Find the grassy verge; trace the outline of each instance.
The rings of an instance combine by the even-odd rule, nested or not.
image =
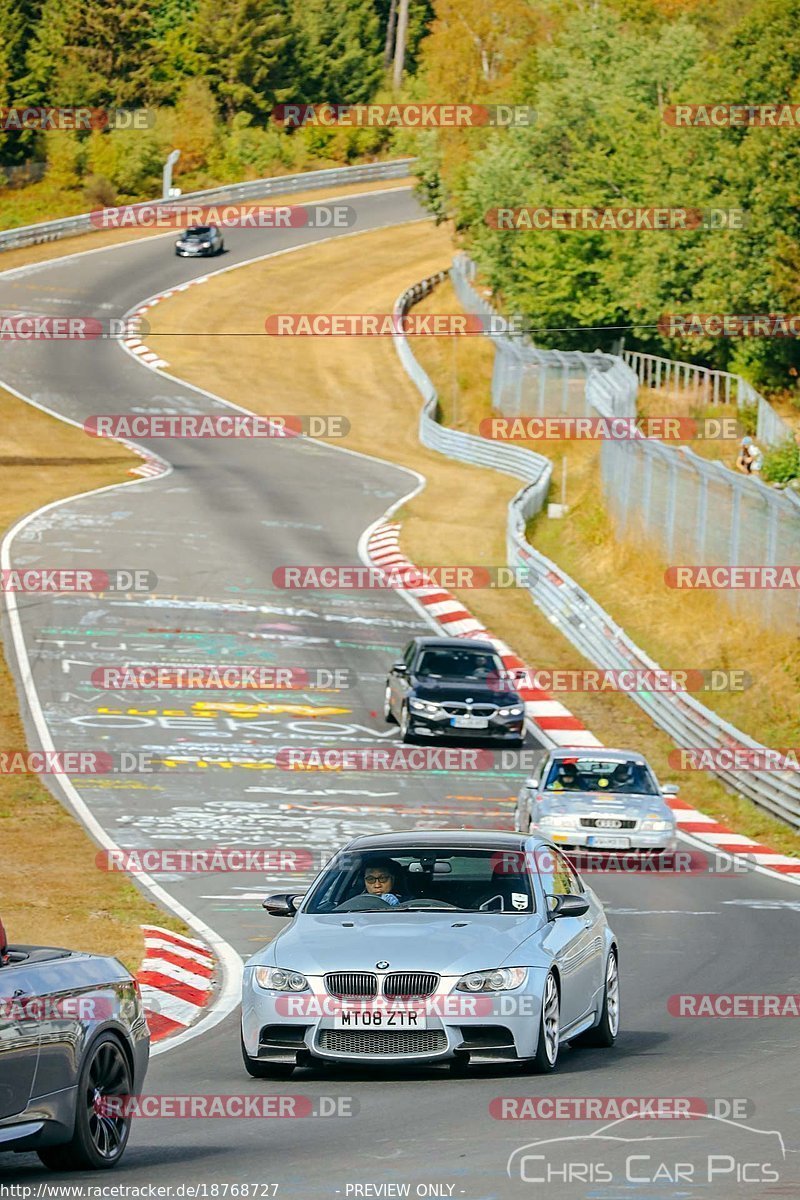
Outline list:
[[[95,861],[97,848],[76,820],[62,807],[36,775],[0,775],[0,911],[12,941],[59,944],[118,956],[131,970],[137,967],[144,953],[139,924],[154,921],[180,931],[184,926],[152,906],[124,875],[98,870]],[[0,494],[0,527],[4,531],[25,514],[50,501],[124,480],[130,467],[141,462],[122,449],[87,438],[82,431],[51,418],[0,389],[0,457],[4,486]],[[0,746],[12,750],[26,745],[15,684],[5,659],[0,654]]]
[[[345,414],[353,425],[345,445],[423,471],[429,483],[423,494],[402,510],[404,548],[418,564],[505,563],[504,529],[507,503],[518,487],[513,479],[491,471],[457,464],[420,447],[417,437],[420,398],[398,363],[391,341],[384,338],[260,338],[267,314],[304,312],[387,313],[404,287],[448,264],[452,245],[446,230],[422,223],[330,243],[237,270],[169,299],[152,311],[149,343],[167,358],[175,374],[258,412]],[[576,694],[568,704],[606,744],[645,748],[661,778],[682,784],[687,799],[743,832],[790,852],[800,852],[800,837],[744,800],[729,795],[715,779],[695,776],[678,778],[666,763],[671,744],[626,696]],[[462,428],[474,429],[487,410],[491,350],[485,339],[469,338],[455,344],[451,339],[416,338],[415,350],[439,385],[444,413]],[[533,606],[526,591],[472,591],[462,596],[466,604],[498,634],[508,639],[528,662],[542,668],[574,669],[588,665]],[[424,305],[437,311],[458,311],[454,298],[441,288]],[[592,448],[578,448],[588,458]],[[205,337],[184,336],[202,331]]]
[[[0,272],[26,265],[59,258],[71,254],[137,240],[144,237],[164,236],[164,229],[135,228],[112,230],[97,230],[50,242],[0,252]],[[363,183],[356,183],[325,187],[309,188],[305,191],[271,195],[263,202],[272,203],[274,199],[281,203],[301,204],[324,198],[359,194],[409,184],[413,180],[393,179]]]

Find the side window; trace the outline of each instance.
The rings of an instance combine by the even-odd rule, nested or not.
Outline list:
[[[536,859],[544,890],[547,895],[556,896],[581,893],[583,889],[578,877],[571,865],[562,853],[553,847],[542,847],[536,851]]]

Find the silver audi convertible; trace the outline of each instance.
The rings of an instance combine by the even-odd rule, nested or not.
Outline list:
[[[472,1063],[522,1061],[533,1072],[553,1071],[563,1042],[610,1047],[619,1029],[618,944],[596,896],[559,849],[542,837],[505,833],[443,830],[403,833],[357,838],[330,860],[304,896],[279,895],[263,901],[270,915],[289,918],[289,924],[246,964],[243,983],[242,1050],[246,1070],[254,1077],[287,1078],[295,1067],[321,1061],[385,1064],[447,1062],[457,1072]]]

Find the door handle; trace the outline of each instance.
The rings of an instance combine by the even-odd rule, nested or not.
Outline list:
[[[591,928],[592,924],[592,920],[590,919],[585,919],[583,923],[583,925],[584,929],[588,929]]]

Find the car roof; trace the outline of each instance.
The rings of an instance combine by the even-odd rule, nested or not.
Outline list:
[[[505,850],[510,849],[520,850],[531,840],[528,836],[505,831],[462,830],[447,828],[439,830],[418,830],[361,836],[348,843],[345,850],[384,850],[388,852],[396,848],[420,849],[441,847],[443,843],[456,849],[464,848]],[[546,839],[533,839],[537,841]]]
[[[488,640],[469,639],[449,637],[434,637],[418,636],[411,640],[419,647],[430,648],[445,648],[470,649],[482,653],[496,654],[496,648]]]
[[[556,760],[571,759],[577,757],[593,758],[603,761],[626,761],[631,760],[648,765],[645,756],[639,751],[609,748],[605,747],[589,747],[577,746],[575,747],[563,747],[551,752],[552,758]]]

